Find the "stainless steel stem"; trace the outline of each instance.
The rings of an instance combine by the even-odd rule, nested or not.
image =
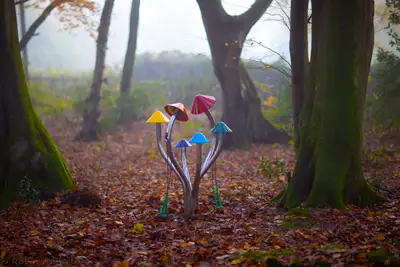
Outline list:
[[[188,169],[187,162],[186,151],[186,147],[183,147],[182,150],[182,164],[184,173],[189,179],[190,181],[190,175]]]
[[[202,155],[202,144],[197,144],[196,147],[196,170],[194,182],[195,185],[197,181],[201,179],[201,174],[200,176],[201,171]]]
[[[220,154],[222,150],[222,137],[223,133],[215,133],[217,146],[215,151],[207,164],[204,164],[204,168],[202,168],[200,175],[200,177],[204,176],[204,175],[216,160]]]
[[[156,130],[157,146],[160,153],[162,157],[172,169],[176,175],[180,178],[180,174],[179,173],[168,157],[166,153],[163,148],[162,141],[161,129],[161,125],[162,124],[158,123],[156,125]]]
[[[209,150],[207,154],[206,158],[205,158],[203,163],[201,169],[205,169],[204,168],[207,164],[215,151],[217,145],[215,137],[213,137],[212,142],[211,148]],[[215,121],[213,117],[209,111],[206,111],[205,114],[206,114],[208,119],[210,123],[210,128],[211,130],[214,126],[215,128]]]
[[[178,164],[176,160],[172,151],[172,147],[171,142],[172,138],[172,130],[179,110],[176,110],[174,114],[172,115],[168,124],[167,131],[167,138],[166,142],[167,150],[167,155],[172,164],[173,165],[174,165],[176,169],[179,174],[180,179],[183,185],[184,193],[184,209],[185,215],[189,213],[191,209],[191,201],[192,185],[189,177],[187,177],[182,169]]]

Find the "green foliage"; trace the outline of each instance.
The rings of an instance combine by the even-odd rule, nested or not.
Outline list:
[[[277,96],[269,96],[266,101],[263,102],[262,115],[268,120],[278,129],[280,129],[284,131],[293,137],[293,130],[292,107],[292,102],[291,89],[288,84],[282,84],[277,91]]]
[[[28,84],[29,88],[29,92],[31,99],[33,105],[37,113],[42,116],[45,115],[55,115],[64,113],[66,111],[71,110],[72,102],[65,95],[64,97],[57,95],[55,91],[52,91],[46,88],[45,88],[44,84],[35,84],[31,82]]]
[[[271,160],[263,157],[261,157],[260,160],[259,169],[259,173],[269,178],[277,178],[285,174],[285,163],[284,158]]]
[[[397,105],[400,101],[400,79],[398,74],[400,73],[400,58],[397,53],[390,51],[386,51],[379,47],[377,55],[377,63],[375,67],[375,73],[377,80],[377,88],[374,88],[373,94],[368,99],[371,110],[378,124],[390,124],[393,126],[400,126],[400,110]]]
[[[32,182],[29,178],[25,177],[19,182],[18,195],[19,199],[33,204],[34,203],[35,203],[39,200],[40,192],[33,187]]]
[[[395,152],[395,150],[381,146],[381,147],[374,149],[368,149],[368,147],[365,151],[365,161],[368,165],[377,167],[377,168],[386,166],[390,158],[394,156]]]
[[[103,85],[101,91],[101,99],[99,105],[101,113],[99,120],[100,125],[103,130],[114,128],[117,123],[121,108],[127,109],[127,118],[128,122],[143,119],[147,110],[152,107],[157,107],[164,106],[166,102],[166,92],[165,88],[167,84],[158,82],[137,82],[128,96],[120,97],[119,88],[113,88]],[[51,115],[66,115],[67,112],[73,111],[78,114],[83,115],[85,109],[86,101],[90,91],[90,84],[83,84],[62,90],[58,86],[52,87],[45,83],[34,83],[29,83],[31,99],[36,111],[40,116]],[[52,75],[57,75],[58,73],[52,69]]]
[[[119,96],[117,100],[118,104],[117,104],[119,120],[121,122],[127,122],[134,121],[140,119],[144,117],[144,113],[150,106],[149,96],[144,90],[138,89],[132,89],[129,95]],[[126,111],[122,114],[126,115],[123,117],[121,117],[122,111]]]
[[[398,257],[397,257],[390,252],[384,249],[376,249],[378,250],[371,251],[368,255],[368,259],[372,262],[376,264],[386,265],[387,264],[393,264],[393,266],[397,266],[397,264],[400,264],[400,258]]]
[[[294,208],[289,210],[289,211],[285,213],[285,218],[280,224],[282,228],[291,229],[302,228],[306,228],[311,226],[315,224],[315,220],[312,220],[310,210],[303,208]]]
[[[112,129],[117,125],[118,119],[121,113],[121,109],[125,109],[125,114],[126,116],[122,122],[128,122],[143,119],[147,110],[152,107],[159,106],[162,102],[165,106],[165,94],[162,89],[163,85],[157,82],[152,83],[136,83],[136,87],[131,89],[129,95],[120,96],[119,88],[110,88],[104,85],[101,90],[101,99],[99,104],[99,108],[101,112],[101,115],[99,119],[99,123],[102,130]],[[73,93],[74,97],[73,108],[78,114],[83,114],[85,107],[85,102],[89,92],[89,87],[80,87]]]
[[[392,50],[386,50],[382,48],[379,48],[377,54],[377,62],[372,69],[377,82],[377,86],[373,90],[372,94],[369,95],[367,101],[371,114],[373,115],[377,125],[385,125],[395,129],[400,129],[400,110],[397,105],[400,101],[400,80],[399,76],[400,70],[400,39],[398,34],[393,30],[392,26],[400,24],[400,0],[386,0],[386,4],[389,12],[389,22],[388,27],[389,31],[390,43]]]
[[[286,212],[287,215],[291,215],[303,217],[307,217],[310,216],[310,211],[309,209],[301,208],[293,208]]]

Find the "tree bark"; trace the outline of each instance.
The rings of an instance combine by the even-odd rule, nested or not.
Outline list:
[[[299,128],[299,141],[296,164],[293,176],[280,202],[280,207],[291,208],[298,206],[304,202],[305,206],[318,207],[330,206],[337,208],[343,208],[348,204],[366,206],[381,202],[384,199],[369,187],[363,176],[361,160],[362,136],[362,126],[366,87],[369,67],[373,45],[373,22],[374,4],[373,0],[312,0],[313,15],[312,34],[312,52],[306,92],[300,115]]]
[[[26,32],[22,37],[19,43],[20,49],[25,49],[25,48],[27,44],[32,38],[36,33],[36,31],[45,20],[56,7],[59,2],[59,0],[55,0],[50,3],[43,11],[39,17],[35,20]]]
[[[97,46],[95,67],[93,75],[92,84],[90,94],[86,102],[86,107],[84,113],[84,120],[82,129],[77,138],[82,141],[90,141],[99,140],[100,136],[100,129],[98,121],[100,116],[100,112],[98,108],[101,97],[101,88],[103,81],[103,74],[105,62],[109,29],[114,2],[114,0],[105,0],[105,4],[102,13],[98,30]]]
[[[24,36],[26,33],[26,23],[25,6],[22,4],[19,5],[20,15],[20,20],[21,36]],[[29,80],[29,67],[28,50],[26,45],[22,50],[23,50],[23,60],[25,75],[28,82]]]
[[[30,99],[22,63],[18,41],[17,18],[15,10],[15,4],[13,0],[2,0],[0,4],[0,57],[3,61],[0,65],[0,189],[0,208],[6,207],[13,201],[22,198],[20,194],[33,193],[39,198],[49,196],[60,190],[74,188],[72,179],[63,157],[57,148],[48,132],[34,110]],[[21,187],[22,182],[30,187]]]
[[[301,107],[303,103],[303,97],[305,94],[306,81],[308,68],[308,0],[292,0],[291,3],[290,26],[290,50],[292,74],[291,78],[292,82],[292,94],[293,116],[295,139],[295,143],[296,149],[299,142],[299,119]]]
[[[197,0],[201,13],[211,52],[213,64],[214,72],[222,88],[224,102],[222,119],[232,128],[233,133],[224,136],[224,149],[233,146],[239,148],[243,148],[248,147],[251,141],[274,142],[274,140],[269,139],[270,134],[265,134],[259,135],[261,131],[273,129],[272,125],[261,116],[260,109],[260,105],[249,108],[249,104],[257,102],[257,98],[252,98],[244,99],[244,89],[242,85],[241,72],[239,64],[243,44],[249,31],[265,12],[272,1],[268,0],[258,0],[245,12],[238,16],[230,16],[223,8],[220,0]],[[249,124],[248,120],[252,120],[253,129],[246,128]]]
[[[241,70],[240,76],[242,84],[243,92],[243,98],[246,108],[247,120],[246,118],[247,124],[246,128],[252,133],[252,142],[265,142],[266,140],[271,143],[287,143],[291,138],[287,133],[278,130],[267,120],[263,116],[260,109],[261,101],[254,84],[243,62],[241,62],[240,70]]]
[[[130,27],[128,43],[126,52],[125,57],[120,86],[120,98],[121,100],[129,96],[135,60],[137,44],[138,29],[139,23],[139,18],[140,0],[132,0],[131,12],[130,19]],[[132,115],[131,105],[125,106],[123,101],[120,101],[120,113],[118,119],[119,123],[124,123],[129,121],[133,118],[130,118]]]

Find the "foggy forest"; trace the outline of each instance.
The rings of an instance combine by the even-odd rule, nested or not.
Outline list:
[[[105,0],[1,0],[0,8],[0,266],[184,266],[188,267],[243,266],[400,266],[400,0]]]

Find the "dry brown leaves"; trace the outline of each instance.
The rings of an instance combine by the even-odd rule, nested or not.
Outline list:
[[[210,191],[211,185],[210,178],[206,175],[202,185],[200,209],[196,220],[187,222],[177,215],[182,209],[182,192],[179,182],[174,178],[169,208],[170,216],[165,222],[157,219],[165,191],[165,165],[158,155],[155,145],[153,125],[135,124],[130,130],[122,129],[105,136],[105,141],[87,144],[72,141],[75,134],[73,127],[51,121],[47,125],[68,161],[79,188],[87,188],[102,197],[105,203],[101,208],[92,210],[61,205],[57,199],[32,206],[15,204],[6,212],[0,213],[0,261],[5,266],[55,266],[60,262],[77,266],[144,266],[197,266],[264,265],[267,258],[277,258],[283,265],[302,261],[303,265],[313,265],[324,261],[340,266],[367,265],[370,251],[383,249],[399,256],[399,243],[400,213],[399,194],[392,195],[392,201],[373,210],[350,207],[345,212],[329,209],[313,210],[304,218],[280,212],[269,203],[270,198],[284,187],[279,179],[269,180],[257,174],[260,156],[274,157],[278,154],[285,158],[289,168],[293,166],[294,153],[287,147],[255,146],[251,151],[237,151],[223,152],[218,163],[218,177],[221,187],[224,211],[215,211]],[[294,220],[304,221],[307,227],[283,227]],[[189,153],[189,162],[194,163],[194,151]],[[263,262],[255,261],[259,257]]]

